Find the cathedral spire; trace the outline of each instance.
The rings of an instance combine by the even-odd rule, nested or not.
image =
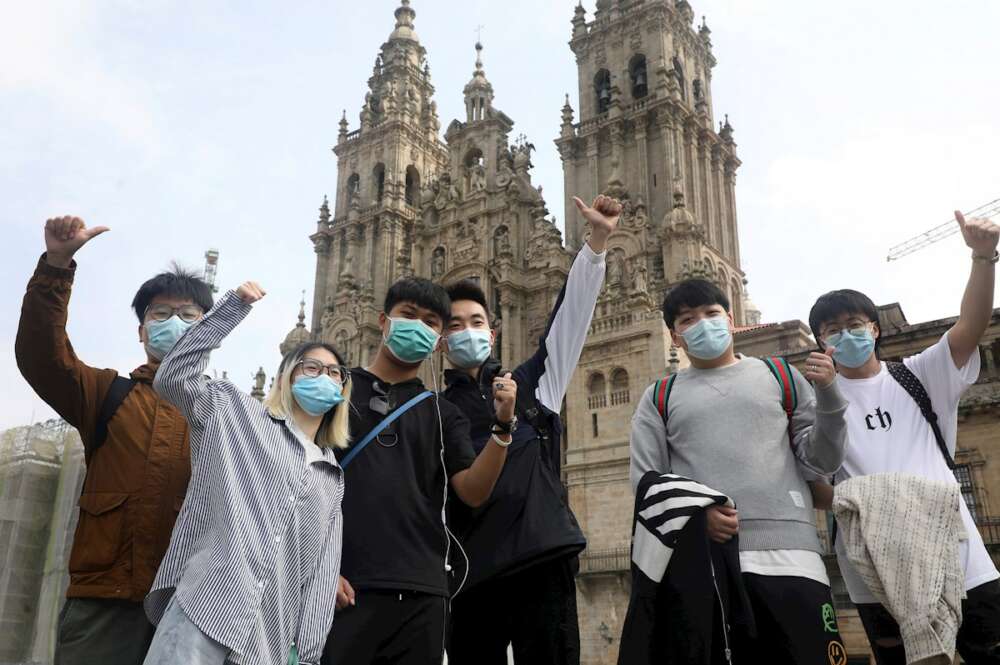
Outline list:
[[[467,121],[472,122],[485,119],[492,114],[493,89],[485,74],[482,61],[483,44],[477,40],[475,45],[476,55],[475,67],[472,78],[463,90],[467,112]]]
[[[401,5],[395,10],[394,15],[396,19],[395,28],[389,37],[389,41],[400,40],[407,40],[419,42],[419,38],[413,28],[416,13],[410,6],[410,0],[401,0]]]

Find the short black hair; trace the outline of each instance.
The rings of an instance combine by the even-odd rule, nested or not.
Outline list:
[[[383,310],[387,315],[395,305],[401,302],[409,302],[429,310],[439,315],[445,324],[450,318],[451,312],[451,301],[445,289],[441,286],[427,279],[416,277],[409,277],[398,280],[388,290],[385,298]]]
[[[487,321],[490,321],[490,310],[487,302],[486,295],[478,283],[471,279],[466,278],[458,281],[448,286],[446,291],[452,303],[462,300],[467,300],[475,302],[481,305],[486,313]]]
[[[829,292],[821,296],[812,307],[809,314],[809,326],[819,346],[823,348],[822,340],[820,338],[820,330],[823,325],[844,315],[857,314],[862,314],[878,325],[880,321],[877,308],[872,300],[866,295],[858,291],[847,289],[842,289]]]
[[[693,308],[717,304],[722,306],[728,314],[731,310],[730,301],[723,291],[715,284],[707,280],[693,278],[681,281],[667,292],[662,305],[664,321],[669,329],[673,331],[673,324],[683,308]]]
[[[212,288],[195,273],[182,268],[175,264],[169,270],[161,273],[148,280],[140,286],[134,297],[131,306],[141,324],[144,320],[145,312],[154,298],[163,296],[178,299],[189,299],[207,312],[213,307]]]

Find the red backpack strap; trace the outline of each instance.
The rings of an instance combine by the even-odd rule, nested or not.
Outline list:
[[[791,431],[791,426],[798,399],[797,392],[790,365],[784,357],[772,356],[763,359],[782,390],[782,406],[788,418],[790,442],[792,442]]]
[[[656,381],[652,395],[656,408],[664,422],[666,424],[668,416],[668,403],[670,394],[677,376],[676,373]]]

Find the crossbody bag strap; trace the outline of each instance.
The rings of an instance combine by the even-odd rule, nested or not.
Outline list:
[[[956,465],[949,452],[938,422],[938,418],[934,410],[929,396],[919,379],[905,364],[898,362],[887,362],[886,365],[890,375],[913,399],[931,428],[937,445],[949,468],[954,471]]]
[[[433,395],[432,391],[426,390],[407,401],[387,416],[380,422],[357,444],[356,444],[340,462],[341,468],[346,470],[349,463],[380,433],[393,422],[414,406]]]

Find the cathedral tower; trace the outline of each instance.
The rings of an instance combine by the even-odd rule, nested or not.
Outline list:
[[[400,277],[416,275],[446,284],[466,277],[478,281],[487,295],[500,333],[497,354],[504,363],[520,362],[533,351],[531,340],[538,340],[569,267],[570,258],[538,188],[531,183],[531,154],[535,147],[523,136],[510,141],[514,121],[494,105],[494,91],[483,63],[483,46],[477,42],[471,78],[464,88],[465,119],[451,121],[442,141],[427,56],[414,29],[415,11],[403,0],[395,13],[395,27],[376,58],[356,131],[352,131],[344,114],[335,150],[338,174],[333,211],[325,198],[312,239],[317,256],[316,282],[312,316],[312,337],[335,343],[354,365],[369,363],[381,340],[377,322],[387,288]]]
[[[686,0],[599,0],[591,21],[581,5],[574,11],[570,44],[578,65],[578,121],[567,94],[557,146],[563,161],[567,220],[573,216],[572,194],[588,198],[603,193],[622,199],[625,207],[619,226],[608,242],[608,274],[581,361],[567,397],[566,478],[571,504],[588,538],[588,550],[582,555],[579,600],[583,659],[585,663],[615,662],[622,618],[626,607],[632,495],[628,477],[630,418],[644,389],[656,379],[687,364],[682,352],[672,347],[659,307],[666,289],[683,278],[699,276],[715,281],[730,297],[737,325],[745,324],[744,275],[741,271],[734,196],[735,174],[740,164],[728,118],[716,126],[712,101],[712,70],[715,64],[708,25],[693,27],[693,10]],[[585,229],[567,224],[567,246],[574,251],[585,241]]]

